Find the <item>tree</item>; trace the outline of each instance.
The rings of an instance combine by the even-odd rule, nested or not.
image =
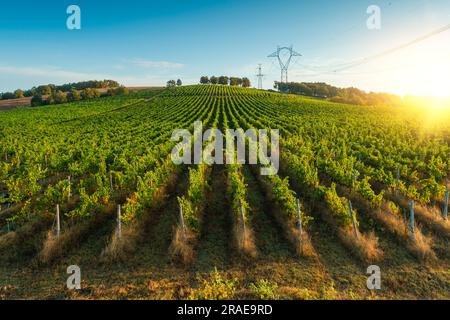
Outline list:
[[[117,95],[128,95],[129,93],[129,89],[127,87],[123,86],[120,86],[115,89]]]
[[[300,90],[300,92],[299,93],[304,95],[311,96],[312,96],[313,92],[306,84],[300,84],[299,88]]]
[[[212,76],[210,79],[210,83],[213,84],[218,84],[218,78],[216,76]]]
[[[42,96],[43,95],[37,94],[36,94],[32,97],[31,102],[31,106],[40,106],[44,104],[44,102]]]
[[[182,82],[181,79],[178,79],[176,83],[177,86],[182,86]]]
[[[81,95],[78,90],[72,89],[67,93],[67,101],[71,102],[76,101],[82,100],[81,99]]]
[[[14,96],[16,99],[23,98],[24,98],[24,92],[20,89],[18,89],[14,91]]]
[[[202,76],[200,79],[200,84],[208,84],[209,82],[209,78],[206,76]]]
[[[66,103],[67,101],[67,97],[65,93],[59,90],[56,90],[58,91],[52,93],[52,94],[49,98],[49,104],[59,104]]]
[[[239,84],[239,82],[240,78],[234,77],[230,77],[230,78],[229,82],[231,86],[238,86]]]
[[[82,91],[81,95],[83,99],[91,99],[99,97],[99,92],[96,90],[92,88],[87,88]]]
[[[243,78],[242,79],[242,86],[245,87],[250,87],[251,85],[251,83],[249,79],[245,77]]]
[[[14,99],[15,97],[14,93],[10,92],[6,92],[2,94],[2,100]]]
[[[227,76],[220,76],[218,80],[218,83],[222,85],[228,85],[229,79]]]
[[[25,91],[24,94],[25,97],[32,97],[34,96],[36,92],[35,88],[31,88],[33,89],[27,90]]]
[[[120,86],[116,88],[112,88],[108,89],[107,94],[107,96],[112,96],[125,95],[129,94],[129,89],[123,86]]]
[[[175,87],[176,85],[176,81],[174,80],[171,80],[167,81],[166,87],[169,88]]]
[[[38,87],[37,86],[36,90],[38,94],[43,95],[48,95],[52,93],[52,89],[50,85],[43,85]]]

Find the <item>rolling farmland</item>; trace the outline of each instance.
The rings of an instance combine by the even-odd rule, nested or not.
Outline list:
[[[62,298],[213,299],[217,298],[334,299],[364,298],[371,299],[417,299],[450,298],[450,223],[444,219],[450,168],[450,113],[400,108],[350,106],[317,99],[244,88],[215,85],[198,85],[167,89],[135,92],[127,96],[111,97],[59,105],[11,110],[0,113],[0,298]],[[175,165],[169,156],[177,142],[170,139],[176,128],[193,131],[195,121],[202,121],[204,128],[280,129],[280,169],[276,175],[261,176],[258,165],[235,164],[231,165]],[[83,291],[66,291],[67,267],[71,265],[81,266]],[[369,291],[366,286],[367,267],[378,264],[382,273],[382,291]]]

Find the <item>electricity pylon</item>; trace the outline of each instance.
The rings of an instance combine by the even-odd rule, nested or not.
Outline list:
[[[258,66],[258,75],[257,73],[258,81],[258,89],[262,90],[263,88],[263,77],[264,75],[262,73],[262,66],[260,63]]]
[[[287,83],[288,81],[288,71],[290,63],[292,59],[292,57],[297,56],[303,56],[300,54],[293,50],[293,46],[287,47],[282,47],[278,46],[277,51],[268,56],[270,58],[277,58],[280,65],[281,73],[281,83]],[[279,54],[283,52],[287,52],[288,54],[286,60],[282,60],[284,59]]]

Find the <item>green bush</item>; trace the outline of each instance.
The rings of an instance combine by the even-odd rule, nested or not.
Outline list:
[[[221,277],[216,268],[214,272],[210,274],[209,280],[204,280],[200,288],[192,291],[189,297],[190,299],[201,300],[230,300],[234,298],[236,292],[236,288],[237,280],[228,280]]]
[[[278,294],[277,291],[278,287],[276,283],[273,283],[267,280],[262,279],[257,282],[257,284],[250,284],[250,289],[259,299],[264,300],[273,300],[278,298]]]

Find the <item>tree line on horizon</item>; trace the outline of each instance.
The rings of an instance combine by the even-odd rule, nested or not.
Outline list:
[[[220,77],[212,76],[210,77],[206,76],[202,76],[200,79],[200,84],[217,84],[235,86],[249,87],[251,86],[251,82],[250,81],[247,77],[243,77],[243,78],[238,77],[218,76]]]
[[[18,99],[26,97],[41,96],[46,96],[51,95],[59,91],[65,93],[75,90],[79,91],[87,89],[112,88],[120,87],[120,85],[117,81],[111,80],[90,80],[87,81],[57,85],[52,84],[36,86],[28,90],[17,89],[13,92],[8,92],[0,93],[0,100]]]
[[[166,86],[168,88],[179,86],[182,86],[182,81],[181,79],[177,79],[175,82],[175,80],[171,80],[167,81]]]
[[[129,94],[129,89],[123,86],[117,86],[119,87],[110,88],[104,93],[100,93],[97,89],[99,88],[88,88],[81,90],[72,89],[68,92],[64,92],[60,90],[54,91],[44,99],[42,95],[36,93],[31,100],[31,106],[36,106],[56,104],[60,104],[69,102],[73,102],[92,99],[100,97],[114,96],[125,95]]]
[[[305,82],[299,83],[293,82],[285,83],[275,82],[274,87],[276,89],[283,93],[298,94],[317,98],[326,99],[333,102],[340,103],[358,105],[364,106],[383,105],[397,106],[402,104],[402,98],[396,95],[385,93],[378,93],[370,92],[368,93],[362,90],[353,87],[347,88],[340,88],[321,82],[309,83]]]

